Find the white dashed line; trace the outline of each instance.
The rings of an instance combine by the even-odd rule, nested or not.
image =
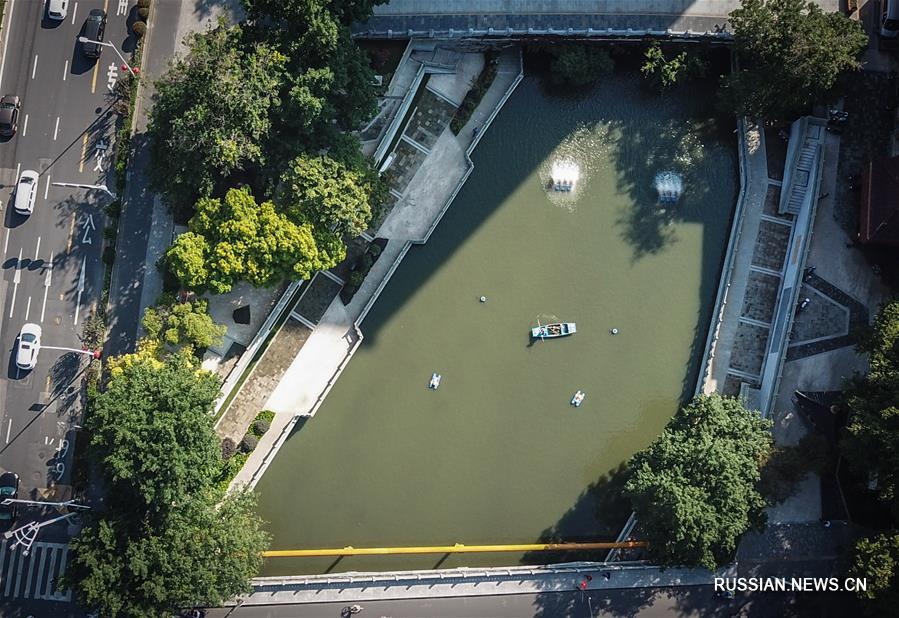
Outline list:
[[[10,234],[10,230],[11,229],[7,228],[4,245],[4,258],[7,251]]]
[[[55,127],[53,138],[54,141],[56,141],[58,134],[60,119],[60,117],[57,117]]]
[[[41,242],[41,238],[39,235],[37,238],[35,254],[35,259],[38,259],[40,246]]]
[[[66,58],[65,63],[63,77],[62,76],[63,81],[66,81],[68,70],[69,62]]]
[[[29,317],[31,301],[31,296],[29,296],[28,299],[26,307],[25,320],[27,322]]]
[[[45,188],[44,197],[45,201],[47,199],[50,183],[50,176],[48,173],[47,178],[47,180]]]
[[[8,426],[6,434],[6,442],[8,445],[10,437],[11,430],[12,420],[10,417],[8,424]]]
[[[36,74],[36,69],[38,61],[38,55],[35,55],[33,66],[32,77],[32,79],[34,79]]]
[[[28,122],[29,116],[30,115],[26,114],[23,126],[23,132],[22,130],[23,137],[27,132]]]
[[[13,318],[14,309],[16,298],[17,288],[21,278],[21,273],[20,268],[22,256],[22,249],[20,249],[19,256],[15,268],[14,279],[13,277],[14,288],[11,303],[9,318]]]
[[[72,18],[72,23],[74,26],[75,22],[78,5],[78,2],[75,2],[73,7]]]

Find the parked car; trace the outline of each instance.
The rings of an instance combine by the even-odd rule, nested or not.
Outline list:
[[[0,502],[5,499],[18,499],[19,476],[12,472],[5,472],[0,477]],[[5,505],[0,504],[0,521],[11,523],[16,518],[17,512],[17,505],[14,503],[9,505]]]
[[[29,215],[33,212],[36,197],[39,175],[35,170],[24,170],[21,175],[16,186],[14,205],[14,209],[18,214]]]
[[[0,135],[6,137],[10,137],[14,135],[17,129],[18,116],[21,105],[19,97],[14,95],[5,95],[0,100]]]
[[[103,47],[99,42],[103,41],[105,34],[105,28],[107,20],[106,12],[101,9],[92,9],[89,14],[82,29],[82,36],[93,41],[97,41],[97,43],[82,43],[82,51],[85,56],[93,58],[100,58]]]
[[[42,330],[39,325],[32,323],[27,323],[23,325],[19,335],[16,356],[16,366],[23,370],[31,370],[36,366],[38,355],[41,345],[41,338]]]
[[[49,0],[47,7],[47,15],[50,20],[60,21],[65,19],[67,15],[67,10],[68,0]]]

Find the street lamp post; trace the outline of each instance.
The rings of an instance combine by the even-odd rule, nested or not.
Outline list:
[[[5,532],[3,536],[7,539],[15,537],[14,541],[9,548],[14,551],[18,545],[23,546],[23,555],[27,556],[41,528],[77,515],[77,513],[73,512],[39,523],[31,522],[19,528]]]
[[[69,352],[77,353],[90,356],[96,359],[101,358],[102,352],[101,350],[94,350],[74,348],[67,347],[47,346],[41,345],[40,348],[43,349],[48,349]]]
[[[52,182],[51,184],[54,186],[78,188],[103,191],[114,199],[117,198],[116,194],[109,190],[106,184],[95,185],[89,184],[70,183],[64,182]]]
[[[21,499],[7,498],[1,501],[0,505],[5,506],[13,504],[23,504],[41,506],[64,507],[76,509],[90,510],[91,507],[84,505],[78,504],[73,500],[71,500],[60,502],[37,501]]]
[[[93,40],[83,36],[79,36],[78,40],[81,44],[92,43],[112,48],[121,60],[124,67],[126,67],[133,77],[137,77],[137,71],[135,71],[125,59],[114,44],[108,42]]]

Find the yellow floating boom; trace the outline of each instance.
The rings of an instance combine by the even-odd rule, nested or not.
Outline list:
[[[370,548],[356,548],[349,546],[342,548],[280,550],[271,550],[263,552],[263,556],[268,558],[279,557],[349,556],[370,555],[429,554],[462,553],[517,552],[544,551],[562,551],[646,548],[649,543],[642,541],[626,541],[624,542],[562,543],[534,544],[478,545],[469,545],[459,544],[443,546],[425,546]]]

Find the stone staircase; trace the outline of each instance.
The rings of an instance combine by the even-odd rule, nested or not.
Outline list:
[[[787,156],[787,166],[779,209],[780,214],[798,215],[802,207],[808,200],[817,198],[808,194],[812,187],[817,185],[815,179],[823,159],[823,146],[824,134],[823,127],[818,123],[809,123],[805,118],[795,124],[791,133]]]

